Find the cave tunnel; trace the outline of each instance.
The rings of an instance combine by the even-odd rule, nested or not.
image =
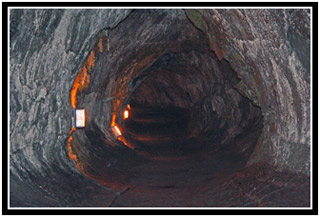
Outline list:
[[[39,10],[12,10],[10,16],[10,37],[12,71],[28,70],[25,76],[12,74],[10,112],[16,116],[11,119],[10,173],[10,202],[13,207],[234,207],[310,207],[309,161],[310,105],[306,96],[310,96],[310,77],[308,57],[310,38],[305,23],[309,23],[308,10],[234,10],[194,9],[76,10]],[[75,128],[71,120],[73,109],[85,109],[85,128]],[[34,39],[22,38],[27,29],[35,34]],[[27,27],[23,26],[22,19],[38,21]],[[25,129],[15,128],[15,124],[26,120]],[[30,64],[26,64],[21,56],[25,53]],[[28,121],[21,116],[31,111]],[[20,62],[26,65],[22,70]]]

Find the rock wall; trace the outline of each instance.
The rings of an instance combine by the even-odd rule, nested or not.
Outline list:
[[[11,9],[10,15],[10,205],[15,207],[44,206],[89,206],[102,207],[114,205],[125,206],[153,205],[164,206],[259,206],[309,206],[309,191],[308,176],[310,165],[310,67],[309,63],[310,35],[310,12],[306,10],[182,10],[166,12],[155,19],[139,20],[148,13],[140,15],[129,10],[55,10]],[[104,129],[107,141],[117,146],[109,128],[105,123],[110,121],[112,111],[120,111],[120,102],[126,103],[128,93],[132,93],[132,80],[148,67],[153,64],[157,57],[165,52],[179,50],[178,37],[189,40],[190,50],[197,46],[197,42],[194,37],[182,24],[185,20],[185,14],[195,27],[205,34],[197,40],[206,40],[207,45],[215,54],[218,60],[230,65],[241,81],[232,83],[236,91],[261,108],[264,126],[256,147],[244,172],[238,172],[235,176],[223,174],[224,180],[203,183],[196,175],[192,177],[198,185],[194,188],[197,193],[196,200],[194,191],[172,188],[171,184],[160,189],[151,188],[146,192],[144,188],[126,189],[117,192],[102,186],[82,174],[77,168],[74,161],[68,160],[67,147],[68,134],[71,126],[72,107],[70,103],[70,92],[75,78],[96,44],[100,34],[118,27],[127,20],[130,25],[119,28],[121,37],[112,42],[119,48],[105,58],[119,57],[110,67],[106,61],[100,60],[100,67],[107,67],[106,77],[92,76],[91,90],[79,98],[80,104],[84,106],[90,105],[92,112],[103,109],[107,115],[102,118],[94,117],[96,123],[91,130]],[[210,109],[219,106],[218,100],[214,98],[204,106],[205,114],[210,114]],[[156,163],[166,174],[158,182],[166,182],[172,175],[162,163]],[[91,145],[96,155],[92,156],[84,147],[83,156],[102,158],[99,154],[99,146]],[[109,87],[102,95],[97,94],[101,78],[106,83],[100,87]],[[139,28],[139,22],[148,27],[156,26],[159,31],[150,32],[147,28]],[[271,164],[264,175],[264,166],[256,168],[256,162]],[[244,194],[239,194],[239,186],[229,183],[243,183]],[[184,34],[179,36],[174,32],[176,24]],[[135,176],[134,183],[145,183],[149,179],[142,180]],[[178,177],[181,183],[194,184],[187,179]],[[86,142],[86,137],[78,130],[76,134]],[[124,158],[128,157],[134,163],[135,158],[127,152]],[[154,164],[145,169],[154,174]],[[131,44],[123,40],[134,40],[139,41]],[[160,42],[155,46],[151,43],[152,39]],[[298,195],[300,200],[287,200]],[[196,169],[196,173],[203,175],[204,171]],[[91,134],[92,144],[97,135]],[[175,20],[178,13],[182,20]],[[145,54],[137,48],[145,48]],[[99,75],[100,71],[93,71],[94,75]],[[279,193],[274,200],[273,192]],[[224,164],[218,158],[217,164]],[[132,34],[138,38],[129,38]],[[229,169],[234,166],[229,162]],[[272,166],[277,166],[277,173]],[[93,98],[96,104],[91,104]]]
[[[76,202],[78,197],[82,198],[93,193],[106,192],[105,197],[112,196],[108,191],[85,179],[68,158],[66,152],[68,133],[72,125],[71,121],[72,109],[70,102],[70,91],[75,78],[102,30],[109,28],[113,28],[129,15],[130,10],[55,10],[11,9],[10,14],[10,188],[12,205],[36,206],[67,206]],[[74,182],[80,182],[78,189],[74,189]],[[91,201],[87,200],[83,205],[90,205]],[[28,200],[28,195],[33,195],[32,199]],[[64,196],[63,192],[70,192]]]
[[[215,52],[219,59],[226,59],[241,80],[237,88],[242,94],[252,100],[261,107],[264,118],[264,129],[257,147],[251,159],[251,163],[263,160],[276,165],[280,170],[288,169],[294,172],[302,172],[308,174],[310,170],[310,10],[305,9],[293,10],[275,9],[241,10],[186,10],[187,15],[197,28],[206,33],[211,49]]]

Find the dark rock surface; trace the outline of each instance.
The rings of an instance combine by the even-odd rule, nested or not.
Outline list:
[[[281,169],[289,169],[296,172],[309,173],[310,163],[310,58],[310,10],[271,10],[214,10],[186,11],[192,21],[207,34],[208,40],[212,42],[212,49],[226,59],[241,80],[238,87],[241,92],[261,107],[264,118],[264,126],[262,144],[257,146],[256,152],[252,157],[252,162],[266,157]],[[206,28],[199,26],[203,23]]]
[[[87,206],[92,207],[123,206],[309,206],[310,134],[310,57],[309,12],[305,10],[71,10],[11,10],[10,17],[10,202],[12,207],[45,206]],[[86,109],[86,128],[73,131],[70,146],[67,150],[68,133],[71,128],[72,107],[70,103],[70,92],[78,72],[84,69],[89,82],[87,86],[77,92],[77,107]],[[116,115],[115,121],[121,129],[126,142],[117,141],[111,130],[112,115]],[[123,121],[122,113],[128,103],[133,106],[130,121]]]
[[[71,121],[72,109],[69,95],[74,79],[97,39],[98,34],[104,29],[114,27],[125,18],[131,12],[127,10],[11,10],[10,15],[10,132],[10,201],[12,206],[103,206],[107,203],[108,199],[112,200],[113,193],[98,186],[90,180],[86,179],[74,166],[73,162],[68,159],[66,152],[66,145],[69,131],[72,125]],[[102,198],[101,202],[93,201],[90,195]]]

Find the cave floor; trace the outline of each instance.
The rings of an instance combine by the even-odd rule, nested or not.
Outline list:
[[[309,177],[305,175],[299,175],[286,172],[278,172],[271,166],[264,164],[255,164],[232,175],[230,172],[226,172],[218,177],[210,179],[206,181],[193,186],[183,187],[178,188],[174,186],[170,185],[159,187],[127,187],[108,205],[114,207],[306,207],[310,206]]]

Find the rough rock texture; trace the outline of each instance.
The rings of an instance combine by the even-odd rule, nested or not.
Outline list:
[[[10,14],[10,202],[13,207],[30,206],[263,206],[309,206],[310,128],[310,74],[309,55],[310,39],[309,12],[304,10],[136,10],[132,12],[128,10],[12,10]],[[122,120],[122,113],[127,103],[150,112],[145,105],[156,107],[166,106],[165,111],[183,113],[179,122],[188,117],[187,125],[171,122],[186,130],[181,133],[181,138],[193,158],[189,158],[176,142],[178,149],[169,150],[170,154],[182,153],[183,159],[173,160],[161,149],[147,148],[146,137],[136,137],[137,128]],[[74,130],[67,150],[68,133],[71,128],[72,107],[70,103],[70,92],[77,73],[85,68],[87,86],[77,93],[77,106],[87,109],[87,128]],[[114,117],[127,139],[127,143],[135,146],[134,151],[115,138],[110,127]],[[166,136],[173,137],[175,133],[163,131]],[[151,159],[144,154],[153,150]],[[154,160],[155,153],[164,160]],[[153,134],[159,140],[163,135]],[[149,139],[149,144],[159,145]],[[184,136],[190,143],[185,143]]]
[[[142,186],[162,187],[167,186],[192,186],[210,179],[221,171],[235,170],[244,165],[251,153],[261,132],[262,124],[260,109],[238,93],[232,86],[237,82],[237,78],[225,61],[221,63],[209,49],[203,34],[192,25],[182,11],[179,12],[177,21],[175,10],[135,11],[112,32],[110,50],[107,49],[108,43],[95,53],[94,64],[90,72],[90,85],[87,90],[78,96],[78,107],[86,109],[87,119],[85,129],[76,130],[72,135],[71,148],[77,165],[84,174],[102,185],[112,189]],[[127,148],[115,140],[109,125],[112,118],[111,110],[117,114],[116,122],[121,130],[127,146],[132,148]],[[131,124],[122,120],[122,109],[128,102],[132,108]],[[222,162],[230,160],[237,163],[230,167],[217,163],[217,158]],[[152,113],[147,122],[145,113]],[[177,40],[177,33],[183,36]],[[161,120],[164,124],[153,123]],[[227,160],[221,160],[222,156],[226,156]],[[129,34],[131,40],[126,40]],[[114,100],[107,100],[114,96]]]
[[[85,179],[68,159],[66,153],[66,145],[68,133],[72,126],[71,119],[72,110],[69,93],[75,78],[83,63],[93,46],[100,32],[104,29],[114,27],[129,14],[131,10],[10,10],[10,182],[11,202],[13,206],[68,206],[76,204],[88,205],[98,205],[96,200],[93,204],[91,198],[85,199],[88,195],[96,196],[105,193],[102,197],[108,199],[112,194]],[[78,184],[77,190],[73,187]],[[104,200],[100,205],[105,205]],[[77,198],[81,198],[80,203]]]
[[[254,155],[252,155],[252,162],[266,158],[281,169],[287,168],[295,172],[309,173],[310,169],[310,10],[288,10],[269,9],[265,10],[187,10],[187,15],[196,26],[206,33],[212,49],[218,57],[227,59],[233,69],[241,80],[237,89],[261,107],[264,118],[264,130],[259,144]]]

